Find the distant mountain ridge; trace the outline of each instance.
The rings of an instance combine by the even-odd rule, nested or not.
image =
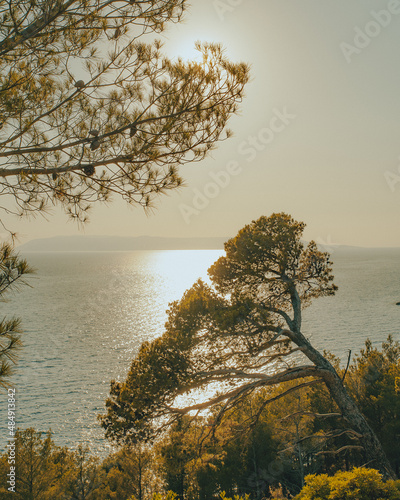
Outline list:
[[[136,237],[110,236],[90,236],[80,235],[78,236],[59,236],[32,240],[18,247],[18,250],[24,252],[53,252],[100,251],[123,251],[146,250],[166,250],[209,249],[223,249],[224,243],[230,237],[189,238],[170,238],[143,236]]]
[[[165,250],[218,249],[223,250],[224,244],[230,237],[195,237],[191,238],[179,237],[173,238],[144,236],[134,237],[112,236],[97,236],[76,235],[72,236],[59,236],[32,240],[17,247],[18,251],[27,252],[66,252],[123,251],[146,250]],[[329,245],[318,244],[320,250],[330,252],[328,253],[343,252],[385,250],[397,250],[396,247],[381,248],[377,247],[373,248],[331,244]],[[305,245],[308,243],[303,241]]]

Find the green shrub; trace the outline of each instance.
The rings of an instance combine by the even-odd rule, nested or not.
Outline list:
[[[151,500],[178,500],[177,498],[177,494],[171,491],[170,491],[166,494],[168,495],[155,494],[153,495],[153,499]]]
[[[179,500],[177,494],[171,491],[167,491],[169,492],[165,495],[163,495],[159,493],[154,493],[152,497],[152,500]],[[135,496],[131,496],[128,500],[137,500]]]
[[[250,498],[251,497],[247,494],[245,494],[245,496],[234,495],[234,499],[226,497],[226,496],[225,492],[222,492],[220,496],[221,498],[221,500],[249,500]]]
[[[306,484],[300,493],[296,496],[294,500],[400,500],[400,481],[391,481],[384,482],[380,473],[373,469],[369,469],[360,467],[347,472],[339,472],[330,478],[327,474],[315,475],[310,475],[305,478]]]

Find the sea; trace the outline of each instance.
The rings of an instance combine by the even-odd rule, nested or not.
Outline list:
[[[37,271],[27,279],[28,283],[6,297],[1,304],[1,316],[22,318],[24,344],[10,385],[16,389],[16,425],[22,429],[30,427],[43,432],[51,430],[55,444],[75,448],[80,444],[88,445],[92,453],[103,456],[113,450],[105,438],[96,416],[104,412],[111,379],[124,380],[131,362],[143,341],[151,340],[162,334],[169,303],[176,300],[199,278],[207,279],[207,269],[222,254],[223,250],[170,250],[165,251],[34,253],[22,254]],[[339,288],[335,296],[316,299],[304,312],[303,331],[316,348],[329,350],[346,363],[350,349],[353,356],[364,347],[367,337],[379,348],[390,334],[396,340],[400,340],[400,285],[400,249],[359,249],[338,247],[330,249],[335,281]],[[0,450],[4,450],[7,443],[7,392],[3,389],[0,393]]]

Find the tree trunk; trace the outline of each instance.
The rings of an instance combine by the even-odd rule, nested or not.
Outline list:
[[[139,493],[138,491],[139,499],[137,500],[142,500],[143,495],[142,492],[142,468],[141,453],[141,449],[139,449],[138,456],[138,464],[139,482]]]
[[[379,440],[374,432],[371,428],[355,403],[348,393],[335,369],[329,361],[311,345],[309,341],[299,332],[291,332],[290,339],[301,348],[303,352],[314,364],[319,369],[320,375],[327,387],[329,392],[341,411],[343,416],[349,423],[353,429],[362,434],[361,443],[369,460],[368,464],[379,470],[385,479],[397,479],[396,475],[390,464]]]

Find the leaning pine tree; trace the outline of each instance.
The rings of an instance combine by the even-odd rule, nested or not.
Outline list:
[[[179,22],[186,0],[0,0],[0,195],[10,197],[18,203],[15,210],[3,202],[1,208],[23,214],[43,211],[49,203],[61,203],[72,217],[84,222],[89,207],[96,201],[106,201],[113,195],[121,195],[127,202],[149,207],[155,195],[177,187],[183,182],[178,167],[188,162],[200,161],[222,136],[229,117],[236,111],[248,78],[248,67],[242,63],[234,64],[226,59],[220,46],[213,44],[198,44],[197,48],[202,54],[202,62],[186,62],[168,59],[161,53],[161,42],[144,43],[142,36],[162,31],[166,22]]]
[[[181,300],[171,304],[164,334],[151,342],[145,342],[133,361],[125,383],[112,381],[110,396],[106,403],[107,413],[100,418],[108,438],[121,442],[129,442],[151,438],[182,415],[217,407],[221,416],[255,391],[297,379],[300,387],[320,382],[324,383],[350,428],[346,431],[350,437],[358,440],[370,465],[378,468],[387,478],[395,476],[379,441],[345,388],[340,377],[328,359],[315,349],[302,332],[302,309],[310,304],[312,299],[334,294],[337,288],[334,284],[328,253],[319,251],[314,241],[304,247],[301,238],[305,225],[284,214],[274,214],[269,217],[262,217],[243,228],[236,237],[225,243],[226,255],[220,258],[208,271],[213,285],[209,286],[200,280],[187,291]],[[261,403],[258,415],[269,402],[268,398]],[[295,389],[291,385],[287,392],[291,392]]]

